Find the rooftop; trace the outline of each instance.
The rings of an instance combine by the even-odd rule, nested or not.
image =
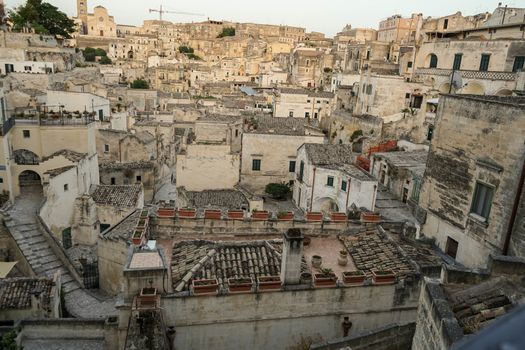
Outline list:
[[[129,269],[152,269],[163,268],[164,266],[163,260],[158,251],[153,251],[149,252],[137,252],[133,253],[129,266]]]
[[[142,192],[142,185],[98,185],[92,195],[93,199],[97,204],[114,206],[115,207],[125,207],[132,208],[136,207],[139,197]]]
[[[507,96],[485,95],[478,95],[456,94],[447,94],[443,96],[445,96],[448,98],[452,97],[453,98],[469,99],[471,100],[485,102],[490,102],[504,104],[513,106],[518,107],[525,107],[525,97],[521,96]]]
[[[305,149],[308,158],[313,165],[329,165],[354,164],[357,155],[353,153],[352,149],[352,145],[346,144],[337,145],[327,144],[314,144],[308,143],[303,145]]]
[[[131,169],[153,169],[154,167],[154,163],[149,161],[141,161],[137,162],[133,162],[123,163],[113,162],[103,163],[99,164],[99,169],[102,171],[120,170]]]
[[[342,171],[349,176],[358,180],[363,181],[377,181],[373,176],[359,167],[355,165],[351,164],[335,164],[333,165],[322,165],[321,167],[323,168]]]
[[[301,136],[305,136],[307,128],[313,129],[323,136],[322,130],[312,126],[308,125],[305,119],[289,117],[285,118],[277,118],[269,116],[259,116],[252,119],[250,124],[254,128],[247,132],[255,134],[274,134],[278,135]]]
[[[66,172],[76,167],[77,166],[72,165],[71,166],[67,166],[53,169],[51,169],[43,173],[50,176],[50,178],[53,178]]]
[[[232,123],[239,122],[241,121],[241,117],[237,116],[211,114],[205,116],[197,118],[197,122],[204,122],[204,123],[208,122],[215,123]]]
[[[133,136],[140,140],[142,143],[146,144],[155,141],[155,136],[150,133],[147,131],[140,131],[130,135],[131,136]]]
[[[102,233],[102,236],[107,239],[116,240],[122,240],[126,241],[130,239],[133,231],[137,225],[142,210],[138,209],[106,231]]]
[[[287,88],[283,88],[279,90],[281,94],[294,94],[307,95],[310,97],[330,98],[334,98],[335,94],[331,92],[317,91],[309,90],[305,89]]]
[[[233,209],[240,209],[249,205],[248,201],[244,194],[240,191],[232,189],[196,191],[186,191],[183,187],[178,189],[178,194],[181,200],[185,201],[187,207],[200,208]]]
[[[77,163],[85,157],[88,155],[84,153],[81,153],[70,150],[65,149],[58,151],[48,156],[42,158],[42,162],[44,162],[55,157],[59,156],[63,156],[67,159],[72,162]]]
[[[50,306],[51,290],[54,284],[52,279],[46,278],[27,278],[18,278],[0,279],[0,310],[15,309],[26,309],[31,307],[31,294],[40,295],[43,301],[43,308]]]
[[[411,152],[400,151],[388,152],[374,153],[374,157],[385,159],[389,165],[400,168],[413,168],[415,172],[416,172],[422,176],[426,167],[427,160],[428,156],[428,151],[424,150],[419,150],[417,151],[409,151]]]

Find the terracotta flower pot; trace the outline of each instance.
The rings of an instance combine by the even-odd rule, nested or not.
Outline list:
[[[257,278],[258,282],[258,290],[262,292],[267,291],[277,291],[281,290],[281,286],[282,286],[281,280],[279,276],[261,276]]]
[[[219,220],[222,218],[222,214],[220,210],[205,210],[204,217],[205,215],[205,219],[210,219]]]
[[[279,213],[277,216],[278,221],[293,221],[294,219],[294,213],[292,212],[288,212],[284,213]]]
[[[244,218],[244,211],[240,210],[229,210],[227,214],[228,219],[233,220],[243,220]]]
[[[218,293],[218,283],[217,279],[202,279],[198,280],[193,280],[192,283],[193,294],[197,296],[210,295],[217,295]]]
[[[318,255],[313,255],[311,259],[312,267],[316,268],[320,268],[322,264],[322,257]]]
[[[347,220],[347,215],[344,213],[331,213],[331,221],[336,222],[346,222]]]
[[[366,280],[366,276],[363,272],[358,270],[358,271],[343,272],[342,275],[343,279],[343,283],[348,286],[354,286],[363,285],[365,280]]]
[[[176,214],[176,210],[173,208],[159,208],[157,211],[157,216],[161,218],[174,218]]]
[[[381,217],[379,214],[371,213],[361,213],[361,222],[366,223],[380,223],[381,221]]]
[[[269,215],[268,211],[254,211],[251,216],[252,220],[259,221],[265,221],[269,219]]]
[[[314,286],[317,288],[329,288],[336,287],[337,279],[336,275],[333,273],[327,274],[318,273],[314,274]]]
[[[194,209],[179,209],[178,212],[178,217],[181,219],[194,219],[196,216],[196,210]]]
[[[309,222],[321,222],[323,219],[323,214],[320,212],[308,212],[306,215],[306,220]]]
[[[343,250],[339,252],[338,261],[338,265],[342,266],[346,266],[348,263],[348,252],[344,250]]]
[[[391,284],[395,283],[395,273],[391,270],[373,270],[372,273],[374,284]]]
[[[233,294],[248,293],[252,292],[253,282],[251,279],[247,278],[239,278],[241,279],[233,278],[229,278],[228,281],[229,292]]]

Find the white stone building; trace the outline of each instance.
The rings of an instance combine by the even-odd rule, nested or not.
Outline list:
[[[335,108],[336,104],[336,99],[334,94],[330,92],[316,92],[307,90],[295,89],[281,89],[280,94],[276,99],[274,107],[274,117],[278,117],[283,118],[287,117],[302,118],[307,118],[320,120],[325,117],[329,116]]]

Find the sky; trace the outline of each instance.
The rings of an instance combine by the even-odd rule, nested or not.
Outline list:
[[[306,27],[307,31],[316,31],[324,33],[328,36],[333,36],[347,24],[351,24],[353,28],[360,27],[371,27],[377,29],[379,21],[395,14],[407,16],[413,13],[422,13],[425,17],[429,16],[436,17],[447,15],[460,11],[465,15],[470,15],[486,12],[492,12],[498,5],[499,0],[360,0],[327,0],[323,1],[301,0],[196,0],[181,2],[165,0],[88,0],[89,13],[96,5],[101,5],[107,8],[118,24],[140,25],[144,19],[153,19],[158,18],[158,13],[149,13],[149,8],[158,8],[162,4],[166,10],[189,12],[203,14],[203,17],[171,14],[165,14],[164,19],[174,22],[183,22],[202,21],[208,18],[216,20],[226,20],[240,22],[262,23]],[[76,13],[76,0],[46,0],[73,17]],[[503,5],[511,7],[525,7],[525,0],[503,1]],[[8,9],[22,4],[26,0],[4,0]]]

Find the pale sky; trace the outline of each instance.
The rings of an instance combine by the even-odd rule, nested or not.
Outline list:
[[[101,5],[107,8],[118,24],[140,25],[144,19],[159,18],[157,13],[149,13],[148,8],[158,8],[162,4],[164,9],[204,14],[204,17],[165,14],[164,19],[174,22],[189,22],[209,19],[259,23],[278,24],[306,27],[307,31],[320,31],[332,37],[348,23],[354,27],[371,27],[377,29],[379,21],[394,14],[408,16],[412,13],[421,13],[425,16],[439,17],[460,11],[465,15],[471,15],[484,12],[492,12],[498,5],[498,0],[340,0],[313,1],[309,0],[196,0],[180,2],[165,0],[88,0],[89,12],[97,5]],[[47,0],[71,16],[76,15],[76,0]],[[525,0],[501,1],[511,7],[525,7]],[[8,9],[21,4],[26,0],[4,0]]]

